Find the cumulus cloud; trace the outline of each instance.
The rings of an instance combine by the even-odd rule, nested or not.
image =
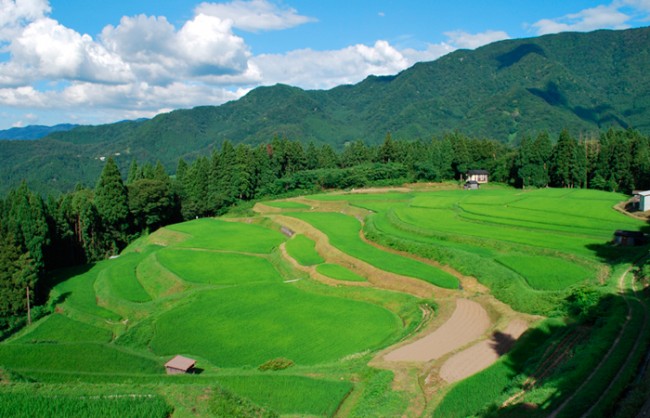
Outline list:
[[[202,3],[195,9],[195,13],[218,17],[218,18],[231,21],[234,27],[242,30],[254,32],[265,30],[278,30],[290,28],[310,22],[316,21],[316,19],[298,14],[297,10],[288,7],[282,8],[266,0],[252,0],[248,1],[240,0],[235,0],[229,3],[210,3],[206,2]]]
[[[631,6],[637,8],[643,8],[650,10],[650,2],[643,0],[627,0],[625,1],[616,1],[608,5],[600,5],[596,7],[585,9],[578,12],[553,19],[542,19],[536,22],[532,26],[538,35],[563,32],[568,31],[589,31],[606,28],[611,29],[625,29],[630,27],[629,21],[633,18],[620,9],[625,6]]]
[[[266,54],[254,57],[252,61],[262,74],[264,84],[285,83],[311,89],[323,89],[342,84],[356,83],[369,75],[380,75],[393,74],[408,67],[410,62],[405,56],[386,41],[380,40],[371,46],[359,44],[339,50],[317,51],[309,49],[296,50],[283,54]]]
[[[108,26],[102,31],[101,40],[108,49],[121,57],[128,63],[138,78],[153,83],[166,84],[183,77],[207,77],[214,82],[218,81],[219,76],[231,76],[241,74],[248,74],[248,60],[251,54],[243,39],[233,34],[231,22],[217,17],[200,14],[185,23],[178,32],[164,17],[150,17],[142,15],[131,17],[123,17],[118,27]]]
[[[23,76],[29,76],[34,79],[40,78],[55,79],[87,80],[97,82],[116,83],[127,82],[132,79],[129,68],[118,55],[109,53],[104,47],[94,42],[90,36],[80,34],[61,25],[57,22],[48,18],[41,18],[27,25],[20,35],[12,41],[8,48],[12,57],[10,70],[20,71]],[[17,73],[15,77],[20,78]]]
[[[0,0],[0,46],[4,42],[11,40],[24,24],[46,16],[51,10],[48,0]]]
[[[484,32],[472,34],[464,31],[452,31],[444,33],[448,38],[450,44],[458,48],[474,49],[487,44],[501,40],[510,39],[510,37],[505,31],[497,31],[489,30]]]

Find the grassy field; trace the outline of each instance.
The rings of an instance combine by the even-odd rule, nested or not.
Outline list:
[[[268,360],[280,357],[286,357],[301,365],[310,365],[333,361],[355,353],[380,347],[398,336],[400,329],[397,317],[384,309],[370,304],[361,303],[341,298],[325,297],[304,292],[289,285],[259,285],[234,287],[217,291],[203,292],[191,302],[163,314],[156,323],[156,332],[150,347],[159,355],[171,355],[178,352],[193,353],[220,367],[258,366]]]
[[[315,242],[302,234],[298,234],[286,243],[286,249],[289,255],[304,266],[310,266],[323,263],[324,259],[315,251]]]
[[[366,281],[365,278],[353,272],[348,269],[337,264],[321,264],[315,269],[320,273],[334,279],[346,281]]]
[[[135,242],[117,258],[56,273],[51,297],[56,311],[0,344],[0,416],[169,416],[206,416],[221,411],[248,411],[252,414],[311,416],[403,416],[414,395],[394,388],[395,373],[367,366],[377,351],[405,338],[422,323],[421,304],[437,305],[435,300],[424,301],[407,294],[342,283],[332,287],[316,281],[284,259],[279,248],[284,242],[287,253],[303,266],[314,266],[318,273],[344,282],[367,280],[339,264],[326,263],[328,254],[318,254],[313,240],[299,233],[288,239],[269,218],[200,219],[167,227]],[[264,203],[278,212],[307,222],[327,236],[332,246],[378,269],[426,281],[442,288],[459,289],[457,277],[434,266],[441,264],[478,279],[497,298],[519,311],[552,316],[528,331],[513,351],[479,374],[436,391],[424,415],[443,416],[500,415],[517,416],[520,406],[498,408],[543,366],[544,357],[573,335],[579,337],[567,359],[560,362],[541,384],[523,394],[524,401],[539,407],[526,416],[542,416],[578,387],[606,351],[626,320],[627,306],[616,293],[615,277],[648,248],[616,248],[609,243],[615,229],[645,230],[645,224],[611,209],[624,195],[584,190],[520,190],[487,187],[477,191],[449,190],[410,192],[327,194],[309,196],[314,205],[285,201]],[[647,308],[633,298],[631,324],[622,335],[621,345],[599,372],[597,380],[580,392],[564,414],[583,413],[586,404],[606,388],[625,363],[625,353],[633,352],[638,363],[644,349],[633,345]],[[585,324],[565,319],[567,295],[589,286],[602,294],[597,320]],[[197,359],[198,375],[166,376],[163,364],[177,353]],[[612,403],[632,377],[627,367],[598,408],[598,413],[610,413]],[[287,370],[261,371],[258,366],[280,358],[294,362]],[[339,212],[347,204],[373,212],[359,219]],[[413,374],[419,385],[426,379]],[[424,263],[422,257],[439,263]]]

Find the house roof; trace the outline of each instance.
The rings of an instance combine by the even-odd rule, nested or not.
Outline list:
[[[483,174],[488,175],[489,173],[489,171],[485,170],[468,170],[467,174],[471,174],[469,175],[476,174]]]
[[[192,359],[178,355],[177,355],[166,363],[165,366],[166,367],[186,371],[193,367],[197,361]]]

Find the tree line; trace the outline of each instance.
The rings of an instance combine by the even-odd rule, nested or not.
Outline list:
[[[25,183],[10,191],[0,202],[0,331],[21,325],[26,309],[26,288],[32,289],[32,302],[41,303],[49,291],[47,273],[60,268],[97,261],[117,253],[138,236],[171,223],[223,213],[238,202],[327,189],[399,184],[404,182],[462,180],[469,169],[489,170],[491,181],[506,183],[520,188],[543,187],[590,188],[628,193],[635,189],[650,189],[650,139],[632,130],[609,130],[597,138],[577,139],[563,131],[555,142],[545,133],[523,138],[515,148],[496,141],[471,138],[456,132],[428,141],[393,141],[389,133],[381,145],[369,146],[361,141],[351,142],[338,152],[329,145],[303,144],[282,138],[257,146],[225,142],[209,155],[200,156],[190,163],[180,158],[174,176],[170,176],[160,163],[139,165],[134,160],[124,178],[113,159],[108,159],[94,188],[80,186],[61,196],[43,198],[30,190]]]

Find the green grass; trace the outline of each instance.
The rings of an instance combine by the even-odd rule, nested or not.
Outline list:
[[[150,296],[145,290],[138,280],[136,273],[137,265],[141,262],[145,255],[141,253],[134,253],[124,254],[115,259],[109,260],[107,266],[103,269],[102,274],[106,275],[105,279],[110,287],[112,294],[118,298],[133,302],[146,302],[151,300]]]
[[[345,397],[352,389],[352,384],[347,381],[339,381],[316,379],[302,376],[280,375],[268,375],[266,376],[226,376],[218,379],[219,384],[225,388],[249,399],[259,405],[269,408],[282,414],[317,416],[332,416]]]
[[[162,363],[147,357],[130,353],[111,345],[94,343],[47,343],[25,344],[12,343],[0,345],[0,366],[21,372],[36,371],[47,371],[76,373],[80,374],[87,373],[164,374],[164,369]]]
[[[194,283],[203,283],[217,285],[234,285],[263,282],[282,282],[282,277],[268,260],[259,257],[234,253],[223,253],[195,250],[173,249],[165,249],[157,253],[157,258],[163,266],[186,281]]]
[[[156,299],[171,293],[176,293],[185,290],[186,285],[181,278],[163,266],[158,260],[158,256],[162,251],[151,254],[142,260],[138,265],[136,269],[136,274],[139,279],[140,283],[147,292],[152,298]]]
[[[104,329],[81,322],[73,320],[61,314],[52,314],[42,320],[42,321],[28,329],[27,333],[16,339],[12,342],[21,343],[46,343],[81,342],[109,342],[113,336],[109,330]]]
[[[286,249],[289,255],[304,266],[309,266],[319,264],[324,262],[324,259],[319,255],[315,249],[315,242],[302,234],[296,234],[293,238],[286,242]]]
[[[289,215],[308,222],[326,234],[333,246],[350,255],[360,259],[380,269],[390,272],[420,279],[441,287],[458,288],[458,280],[449,274],[427,264],[405,257],[381,250],[361,240],[359,233],[361,226],[360,222],[353,217],[337,213],[293,213]]]
[[[246,252],[265,254],[269,253],[286,239],[280,232],[255,224],[249,224],[238,222],[231,222],[209,218],[205,218],[166,227],[172,230],[187,233],[192,237],[178,244],[179,247]]]
[[[257,366],[273,358],[285,357],[302,366],[338,360],[347,355],[384,346],[398,336],[401,330],[400,321],[394,314],[375,305],[341,298],[320,296],[302,291],[290,285],[269,285],[241,286],[214,291],[201,292],[192,302],[162,314],[156,324],[156,332],[150,346],[158,355],[170,355],[180,353],[200,356],[221,367]]]
[[[317,272],[334,279],[348,281],[366,281],[366,279],[350,270],[337,264],[323,264],[316,267]]]
[[[161,396],[152,394],[133,396],[129,394],[121,395],[89,396],[81,394],[75,396],[67,395],[32,393],[0,393],[0,416],[18,418],[49,417],[90,418],[121,418],[125,417],[142,418],[164,418],[170,415],[172,409]]]
[[[121,319],[121,316],[114,312],[105,308],[98,306],[94,285],[98,275],[112,260],[107,260],[93,265],[70,269],[58,273],[68,279],[63,281],[54,287],[53,294],[63,300],[63,305],[64,309],[71,309],[78,312],[85,317],[89,316],[98,321],[111,320],[115,321]]]
[[[568,287],[582,282],[594,276],[594,272],[580,265],[558,258],[554,257],[523,255],[511,255],[507,256],[500,256],[496,260],[524,277],[530,286],[535,289],[542,290],[562,290]]]
[[[264,205],[277,208],[286,209],[310,209],[310,206],[307,205],[302,203],[290,201],[275,201],[271,202],[264,202]]]

